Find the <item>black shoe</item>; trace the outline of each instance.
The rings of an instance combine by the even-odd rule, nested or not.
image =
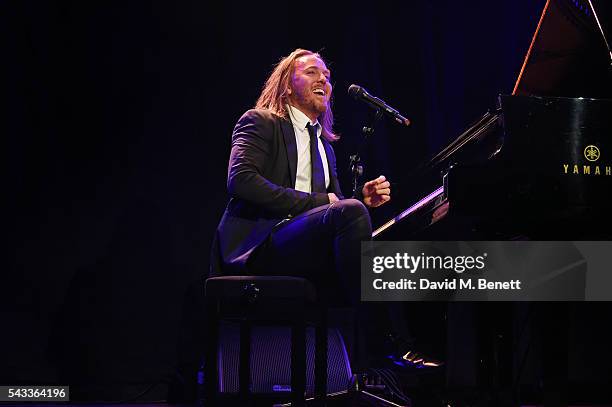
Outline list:
[[[437,368],[443,366],[445,363],[415,350],[410,342],[398,335],[394,334],[388,334],[387,339],[391,346],[392,351],[388,354],[387,358],[392,361],[395,365],[410,368]]]

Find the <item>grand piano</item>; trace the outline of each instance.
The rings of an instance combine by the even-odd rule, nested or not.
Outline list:
[[[498,96],[496,106],[470,125],[455,140],[420,166],[413,178],[429,180],[429,193],[373,231],[373,239],[382,241],[403,240],[612,240],[612,53],[597,13],[590,0],[547,0],[512,93]],[[455,344],[447,349],[447,385],[471,382],[489,395],[490,405],[515,405],[522,367],[529,356],[540,373],[533,373],[534,397],[528,399],[541,401],[546,406],[566,405],[570,399],[590,400],[603,390],[607,395],[597,400],[609,402],[609,387],[594,383],[578,384],[581,369],[608,373],[612,352],[593,346],[593,336],[599,337],[597,315],[609,315],[610,307],[605,304],[572,304],[560,303],[525,303],[449,304],[445,317],[448,341]],[[584,343],[594,356],[587,361],[571,362],[571,341]],[[582,333],[572,326],[572,318],[581,320],[588,329]],[[541,347],[528,351],[525,342],[540,341]],[[530,339],[521,336],[527,325]],[[466,378],[466,372],[475,372],[475,377]],[[424,303],[419,312],[428,313]]]
[[[598,15],[590,0],[548,0],[545,6],[512,93],[498,96],[496,106],[472,124],[449,145],[417,169],[418,178],[431,180],[429,193],[375,230],[372,237],[376,240],[496,240],[519,239],[546,240],[576,240],[607,239],[612,236],[610,202],[612,187],[612,54]]]

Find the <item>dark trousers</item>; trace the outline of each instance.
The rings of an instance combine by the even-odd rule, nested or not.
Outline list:
[[[254,252],[249,261],[249,271],[255,274],[272,275],[280,274],[303,277],[312,280],[323,294],[332,290],[336,294],[341,293],[343,301],[356,305],[360,298],[360,262],[361,242],[371,240],[372,230],[369,213],[363,203],[355,199],[346,199],[335,203],[317,207],[280,224],[272,231],[267,241]]]
[[[353,354],[354,369],[360,370],[368,366],[372,359],[378,358],[383,336],[386,331],[393,330],[388,303],[360,302],[360,271],[361,241],[371,241],[372,231],[370,217],[367,209],[360,200],[346,199],[336,203],[317,207],[279,225],[273,231],[266,242],[255,252],[250,260],[249,271],[254,274],[273,275],[292,275],[306,278],[314,282],[318,290],[330,304],[351,306],[356,316],[356,342]]]

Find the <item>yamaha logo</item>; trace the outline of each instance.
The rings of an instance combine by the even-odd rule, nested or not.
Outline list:
[[[583,155],[587,162],[562,163],[562,173],[567,175],[598,176],[612,176],[612,166],[608,163],[600,163],[595,164],[601,157],[601,151],[596,145],[589,145],[584,148]]]
[[[593,162],[597,161],[600,157],[600,151],[597,146],[592,145],[588,145],[584,150],[584,155],[587,160],[591,162]]]

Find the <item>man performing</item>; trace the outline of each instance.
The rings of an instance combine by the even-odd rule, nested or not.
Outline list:
[[[354,303],[359,300],[360,242],[371,239],[371,225],[367,207],[376,207],[390,201],[390,183],[382,176],[366,183],[362,189],[363,201],[343,198],[336,173],[336,160],[331,143],[339,138],[333,131],[330,72],[320,55],[304,49],[297,49],[278,63],[267,81],[254,109],[248,111],[240,118],[233,131],[227,186],[231,198],[218,228],[213,256],[218,259],[213,264],[213,275],[223,270],[223,274],[277,274],[303,276],[320,282],[330,278],[334,270],[347,294],[347,299]]]
[[[227,183],[230,199],[217,230],[211,256],[211,275],[290,275],[308,278],[329,296],[358,308],[358,318],[368,340],[368,358],[378,359],[381,354],[389,355],[381,344],[390,343],[402,364],[438,367],[441,363],[414,352],[406,352],[406,342],[393,333],[387,307],[376,303],[360,306],[360,262],[361,242],[371,240],[372,229],[368,209],[382,205],[390,200],[390,183],[382,176],[365,183],[361,191],[361,200],[343,198],[337,176],[335,155],[331,143],[339,138],[333,131],[330,72],[320,55],[304,49],[297,49],[278,63],[266,82],[254,109],[248,111],[240,118],[233,131]]]

